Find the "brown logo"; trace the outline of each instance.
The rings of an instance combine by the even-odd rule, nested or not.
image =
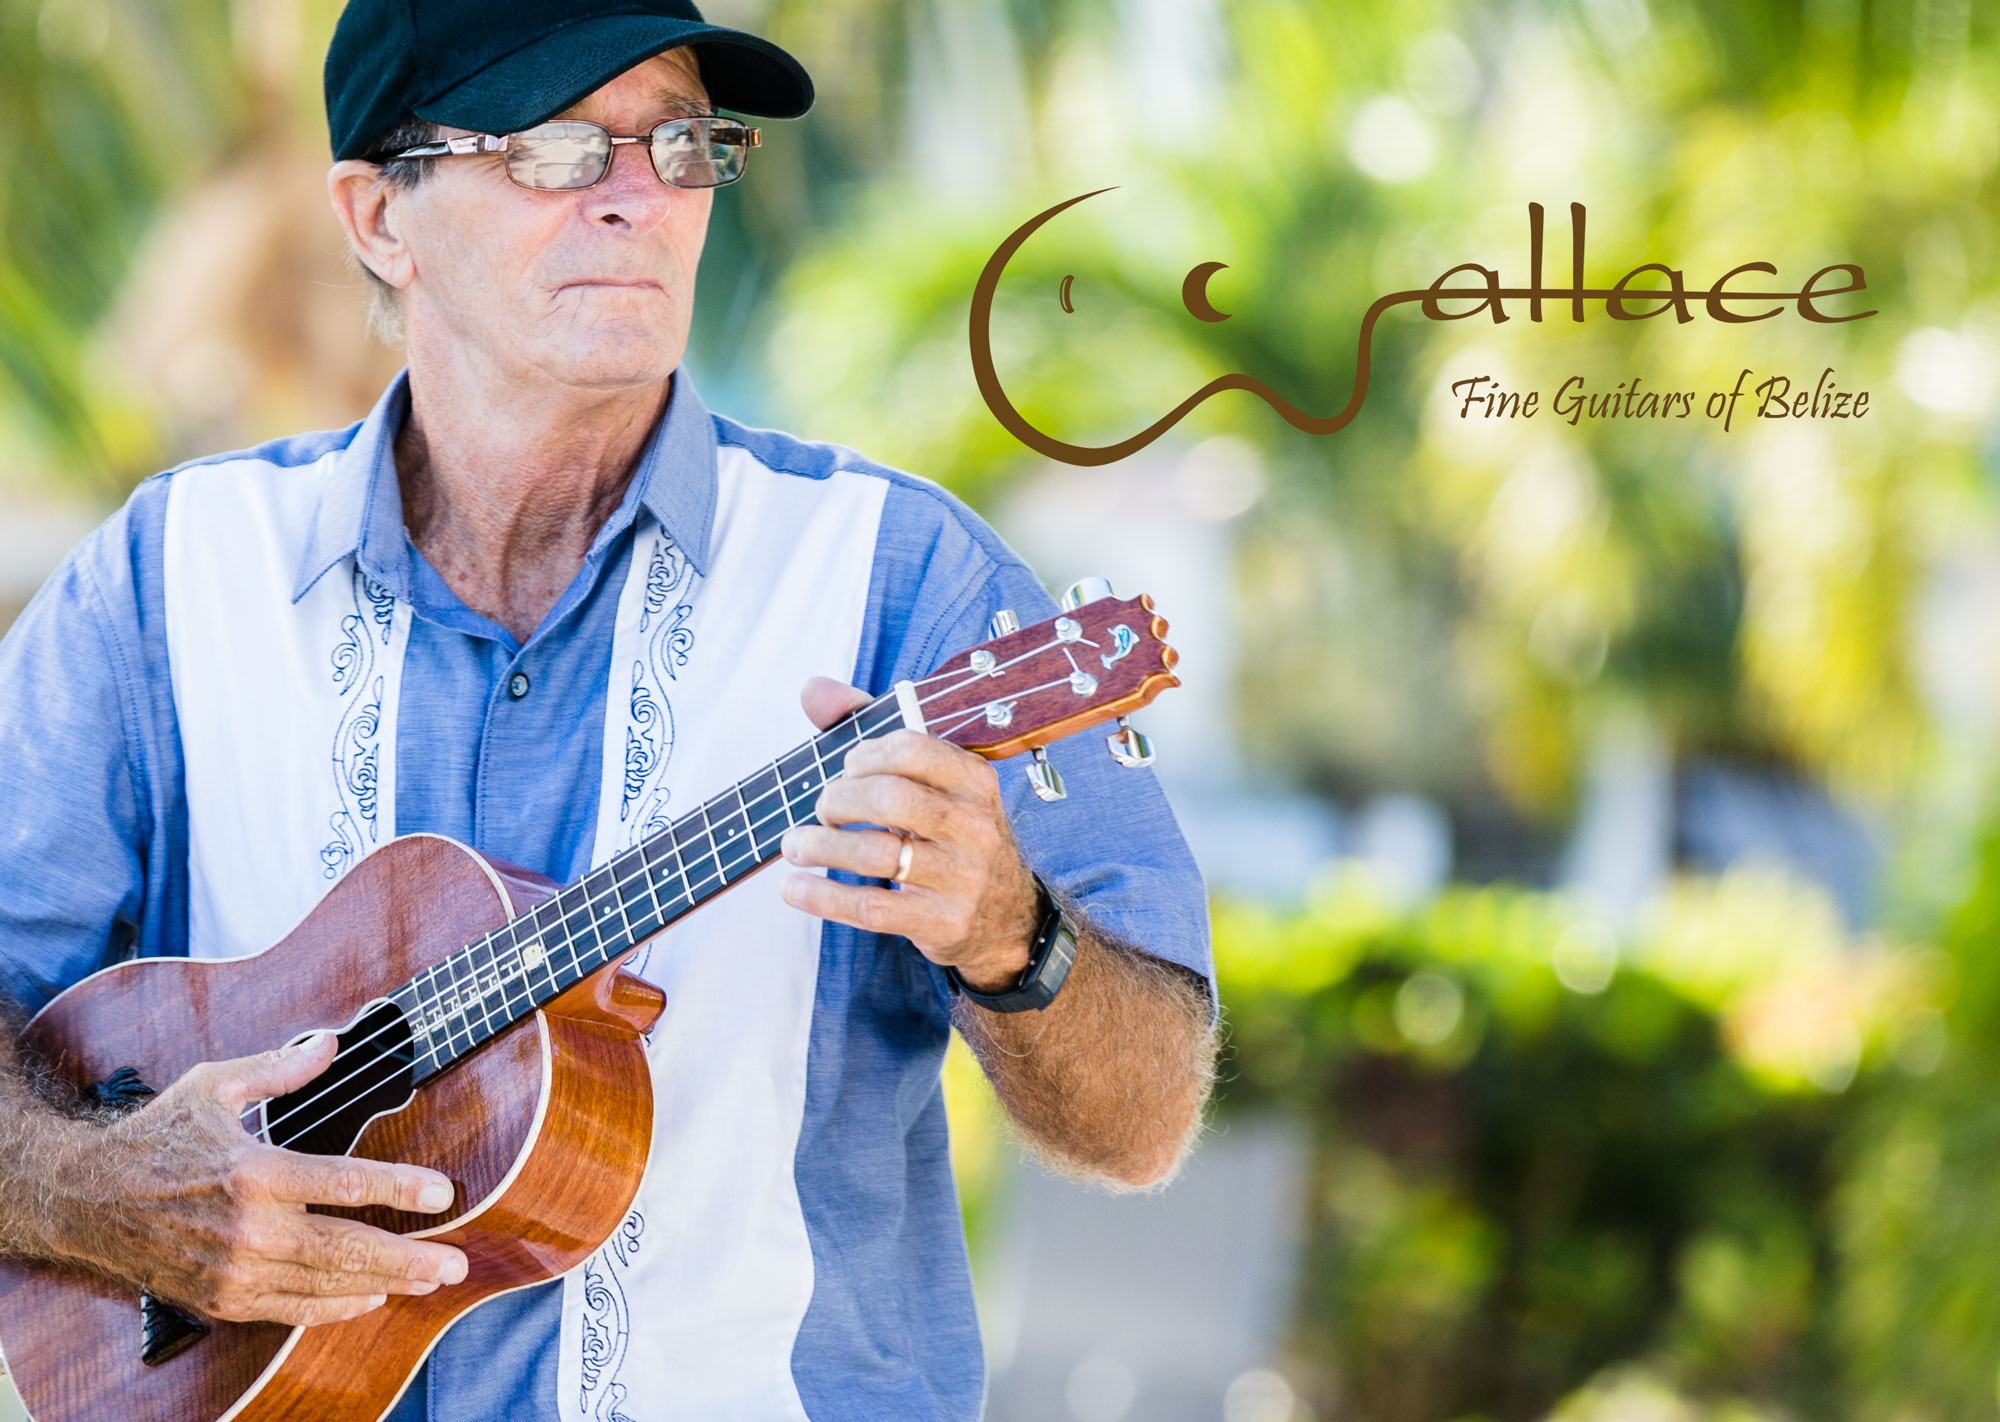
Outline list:
[[[1530,321],[1542,322],[1545,301],[1567,301],[1572,321],[1584,322],[1586,302],[1602,302],[1611,320],[1647,320],[1671,311],[1677,324],[1691,322],[1698,305],[1712,321],[1745,325],[1779,316],[1790,302],[1802,319],[1823,324],[1845,323],[1877,314],[1875,309],[1836,316],[1819,310],[1819,301],[1867,289],[1862,267],[1850,263],[1824,266],[1793,291],[1727,289],[1728,282],[1752,272],[1775,278],[1778,267],[1768,262],[1747,262],[1730,269],[1705,290],[1688,291],[1682,272],[1655,261],[1633,268],[1608,289],[1584,286],[1586,211],[1583,203],[1570,203],[1572,280],[1569,287],[1551,288],[1543,283],[1544,208],[1538,203],[1529,203],[1530,277],[1527,287],[1503,287],[1499,273],[1476,263],[1463,263],[1440,274],[1428,288],[1384,294],[1367,309],[1360,326],[1354,387],[1346,406],[1335,415],[1319,417],[1307,414],[1262,381],[1239,372],[1218,377],[1191,394],[1153,424],[1116,444],[1086,447],[1056,439],[1031,425],[1009,401],[993,364],[989,327],[995,293],[1008,262],[1033,234],[1060,212],[1110,189],[1106,187],[1068,199],[1031,218],[1009,235],[987,261],[976,286],[970,313],[971,358],[980,392],[1000,424],[1028,447],[1049,458],[1081,466],[1106,465],[1144,449],[1210,397],[1229,389],[1245,390],[1261,398],[1298,431],[1327,435],[1343,429],[1360,413],[1370,380],[1372,334],[1380,316],[1396,306],[1419,302],[1424,316],[1433,321],[1464,320],[1486,312],[1497,325],[1512,319],[1505,304],[1526,301]],[[1211,322],[1229,319],[1208,301],[1207,283],[1226,264],[1206,261],[1191,270],[1183,282],[1182,299],[1192,316]],[[1667,287],[1633,288],[1632,283],[1649,273],[1665,276]],[[1065,312],[1071,312],[1071,277],[1065,277],[1058,296]],[[1765,310],[1749,312],[1730,309],[1728,303],[1775,302]],[[1465,273],[1477,278],[1473,285],[1446,285]],[[1819,285],[1832,274],[1844,274],[1845,285]],[[1466,310],[1445,311],[1445,303],[1471,303]],[[1631,308],[1657,302],[1651,310]]]

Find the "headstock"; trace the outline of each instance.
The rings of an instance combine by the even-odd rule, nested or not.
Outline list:
[[[1164,690],[1181,684],[1172,671],[1179,656],[1163,639],[1168,627],[1146,595],[1118,601],[1104,579],[1090,578],[1075,585],[1063,596],[1061,616],[1021,629],[1010,612],[994,617],[991,640],[954,656],[913,687],[928,733],[994,761],[1032,750],[1036,758],[1028,772],[1037,794],[1047,801],[1063,798],[1061,780],[1041,749],[1059,738],[1114,719],[1120,728],[1106,739],[1112,755],[1123,766],[1144,766],[1154,758],[1149,740],[1123,720]]]

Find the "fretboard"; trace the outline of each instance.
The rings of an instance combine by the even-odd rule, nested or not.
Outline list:
[[[404,984],[392,997],[414,1027],[416,1080],[434,1075],[499,1032],[777,857],[782,836],[789,828],[812,820],[819,791],[837,775],[849,747],[905,724],[893,694],[877,700],[642,840],[540,905]]]

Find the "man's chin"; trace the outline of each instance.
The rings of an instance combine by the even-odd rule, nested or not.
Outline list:
[[[577,388],[604,391],[654,386],[664,383],[678,363],[685,343],[654,339],[639,343],[618,342],[615,346],[576,352],[554,352],[536,363],[552,381]]]

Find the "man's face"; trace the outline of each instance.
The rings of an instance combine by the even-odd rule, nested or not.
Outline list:
[[[512,182],[500,154],[442,160],[427,181],[400,195],[397,227],[414,261],[415,279],[402,295],[411,341],[446,342],[461,347],[460,355],[501,370],[580,387],[608,389],[663,381],[682,359],[713,191],[671,187],[657,178],[645,144],[617,145],[610,171],[595,188],[566,191],[533,190]],[[642,63],[595,91],[559,117],[594,121],[618,135],[644,134],[664,120],[709,109],[692,52],[683,46]]]

